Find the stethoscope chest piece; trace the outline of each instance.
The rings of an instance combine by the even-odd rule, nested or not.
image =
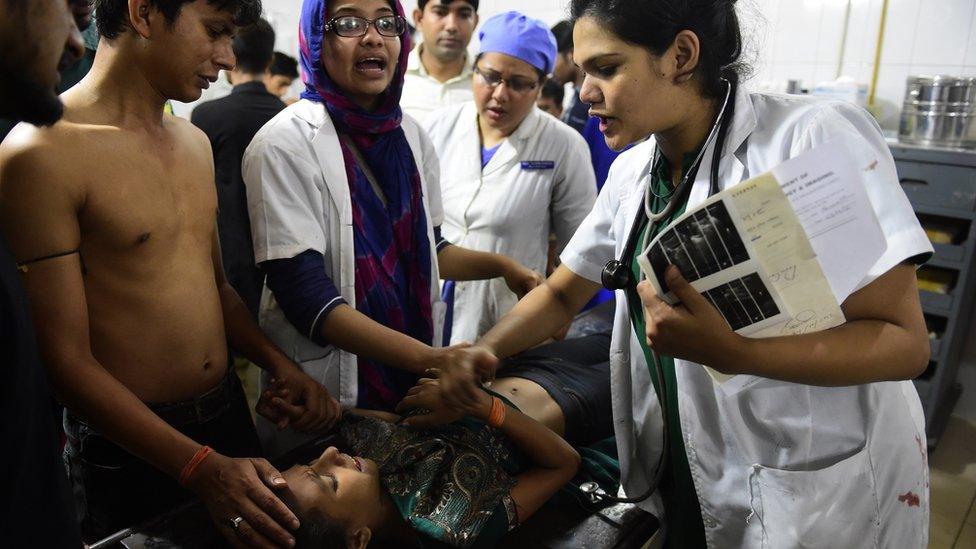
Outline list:
[[[580,491],[589,499],[590,503],[596,504],[601,502],[606,496],[605,490],[604,492],[597,482],[591,481],[582,483],[579,487]]]
[[[617,259],[613,259],[607,262],[601,274],[601,283],[606,289],[613,290],[625,289],[630,284],[631,276],[631,272],[624,263]]]

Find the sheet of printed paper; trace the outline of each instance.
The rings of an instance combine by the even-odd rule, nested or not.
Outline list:
[[[862,174],[873,170],[879,161],[875,158],[853,158],[848,150],[836,143],[826,143],[774,168],[772,172],[783,188],[804,228],[826,277],[839,301],[846,299],[863,280],[868,271],[887,250],[887,242],[867,194]]]

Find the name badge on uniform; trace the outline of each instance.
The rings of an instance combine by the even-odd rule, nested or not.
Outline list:
[[[521,161],[521,169],[526,171],[541,170],[549,170],[554,169],[555,165],[554,161],[536,160],[530,161]]]

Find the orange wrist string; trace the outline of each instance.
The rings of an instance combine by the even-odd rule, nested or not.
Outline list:
[[[496,428],[500,428],[504,422],[506,414],[506,407],[500,398],[493,396],[492,399],[490,411],[487,423],[491,426]]]
[[[213,452],[212,448],[208,446],[202,446],[191,458],[182,469],[179,478],[179,484],[185,486],[189,478],[200,464],[209,454]]]

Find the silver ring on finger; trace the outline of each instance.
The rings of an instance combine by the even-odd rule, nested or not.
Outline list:
[[[233,530],[238,531],[239,528],[242,522],[244,522],[244,518],[240,516],[238,516],[228,520],[230,524],[230,525]]]

